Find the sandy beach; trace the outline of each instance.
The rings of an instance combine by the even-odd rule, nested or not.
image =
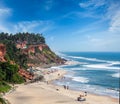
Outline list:
[[[24,84],[20,85],[15,85],[18,86],[15,91],[11,92],[12,93],[8,93],[3,97],[7,99],[8,99],[11,104],[119,104],[119,99],[117,99],[105,96],[102,96],[91,94],[88,93],[86,97],[85,95],[86,101],[77,101],[77,97],[81,94],[83,95],[84,93],[79,91],[67,90],[62,87],[53,85],[52,84],[48,84],[45,82],[36,82],[34,83],[33,83],[25,85]],[[48,81],[51,81],[59,78],[63,76],[66,72],[62,70],[59,70],[55,72],[45,76],[47,80],[47,76],[49,79]]]

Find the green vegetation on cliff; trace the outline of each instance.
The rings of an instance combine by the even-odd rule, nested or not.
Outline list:
[[[45,42],[45,38],[41,35],[43,34],[25,33],[20,33],[12,34],[4,33],[0,33],[0,44],[2,43],[0,50],[0,54],[1,54],[4,61],[2,62],[1,60],[0,65],[0,92],[5,92],[9,90],[7,89],[10,89],[9,83],[13,84],[14,83],[20,83],[24,82],[24,80],[18,73],[19,67],[20,69],[24,69],[28,68],[28,65],[40,65],[42,66],[50,64],[60,64],[64,63],[64,60],[62,59],[53,52],[51,50],[46,44]]]
[[[8,62],[0,62],[0,92],[6,92],[10,90],[11,88],[11,86],[7,84],[9,84],[9,83],[13,84],[18,83],[23,83],[24,81],[24,80],[18,73],[18,66],[17,65],[13,65]]]
[[[5,58],[6,62],[0,62],[0,92],[4,92],[8,91],[11,87],[7,84],[12,83],[10,84],[16,83],[20,83],[24,82],[24,80],[18,73],[19,68],[18,67],[26,69],[27,68],[27,64],[28,56],[21,51],[21,49],[18,49],[16,46],[17,43],[21,43],[20,44],[25,41],[26,41],[27,46],[28,45],[35,44],[43,44],[45,43],[45,39],[44,38],[41,34],[27,33],[21,33],[13,34],[3,33],[4,32],[0,33],[0,45],[1,43],[5,45],[5,47],[3,47],[7,50],[6,51],[1,48],[0,51],[1,52],[5,51],[5,56],[2,56]],[[15,64],[12,64],[13,63]]]
[[[3,33],[4,32],[0,33],[0,42],[5,42],[6,41],[7,42],[8,41],[13,43],[27,41],[27,44],[41,44],[45,43],[45,38],[41,35],[43,34],[36,33],[38,34],[32,33],[27,33],[29,32],[23,33],[19,33],[13,34]]]
[[[11,83],[22,83],[24,81],[23,78],[18,75],[18,65],[14,65],[9,63],[10,62],[0,62],[0,81],[5,81]]]
[[[5,44],[6,48],[6,52],[5,59],[8,61],[12,60],[13,61],[19,65],[21,66],[19,67],[26,68],[27,68],[27,55],[21,52],[21,50],[16,48],[16,44],[18,43],[22,44],[20,43],[23,43],[25,40],[27,45],[40,44],[45,44],[45,39],[42,35],[42,34],[26,33],[18,33],[14,34],[2,33],[4,32],[0,33],[0,43],[1,43]]]
[[[8,62],[0,62],[0,92],[6,92],[10,90],[11,88],[11,86],[7,84],[12,84],[19,83],[19,84],[24,82],[24,80],[18,73],[18,66],[17,65],[13,65]]]
[[[10,88],[10,87],[7,83],[15,84],[16,83],[23,83],[24,81],[24,80],[20,75],[19,77],[18,70],[18,66],[17,65],[13,65],[8,62],[0,62],[0,92],[5,92],[9,90]]]
[[[0,98],[0,104],[7,104],[3,98]]]
[[[10,90],[11,88],[12,87],[5,82],[6,81],[1,81],[0,84],[0,92],[6,92]]]

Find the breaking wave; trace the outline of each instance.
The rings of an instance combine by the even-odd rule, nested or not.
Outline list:
[[[104,69],[108,69],[113,70],[111,69],[115,70],[113,69],[120,70],[120,68],[118,67],[114,67],[110,65],[112,64],[91,64],[87,65],[83,65],[84,67],[91,68],[95,68]]]
[[[111,75],[113,76],[111,77],[120,78],[120,73],[115,73]]]
[[[72,80],[83,83],[88,83],[89,81],[89,79],[84,77],[73,77]]]
[[[81,59],[91,61],[101,62],[110,63],[111,65],[120,64],[120,61],[114,61],[102,60],[95,58],[90,58],[77,56],[68,56],[68,57],[76,59]]]

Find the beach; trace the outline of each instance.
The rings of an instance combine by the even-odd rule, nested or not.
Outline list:
[[[5,98],[12,104],[119,104],[119,99],[114,98],[106,96],[102,96],[88,93],[86,97],[85,95],[86,101],[77,101],[77,96],[78,98],[80,94],[83,95],[84,95],[84,93],[79,91],[75,91],[68,89],[68,90],[63,87],[54,85],[50,83],[42,82],[38,81],[40,82],[31,83],[26,85],[23,84],[19,85],[15,85],[18,87],[15,90],[10,93],[8,93],[3,97]],[[48,82],[62,78],[65,73],[66,75],[66,71],[62,70],[57,70],[57,71],[50,74],[50,76],[48,75],[46,75],[46,78],[49,77],[49,80],[47,80]]]

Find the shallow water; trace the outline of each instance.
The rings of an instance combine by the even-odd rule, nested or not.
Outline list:
[[[60,68],[68,71],[68,74],[64,76],[67,78],[57,81],[54,82],[59,85],[65,85],[63,84],[69,85],[71,89],[87,91],[93,93],[102,95],[106,95],[119,98],[119,92],[120,72],[120,53],[104,52],[106,53],[90,52],[81,53],[79,52],[65,52],[67,53],[62,53],[62,57],[63,57],[69,60],[75,61],[74,64],[58,67]]]

